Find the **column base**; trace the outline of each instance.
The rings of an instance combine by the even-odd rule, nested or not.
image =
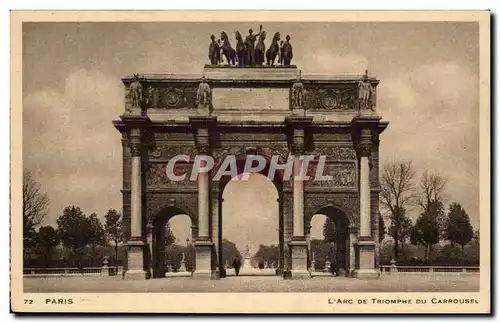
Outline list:
[[[354,271],[354,277],[361,279],[378,279],[380,276],[380,272],[375,269],[375,242],[369,237],[360,237],[357,244],[358,248],[359,258],[359,268]]]
[[[123,280],[146,280],[150,278],[150,274],[147,271],[143,270],[128,270],[124,272]]]
[[[193,273],[193,277],[197,278],[201,278],[212,279],[214,270],[212,270],[212,255],[214,244],[209,240],[195,241],[196,263],[196,268]]]
[[[142,280],[149,279],[150,275],[144,268],[144,250],[146,246],[143,241],[136,237],[127,242],[127,269],[124,273],[124,280]]]
[[[310,273],[307,268],[307,242],[304,240],[294,240],[290,242],[290,246],[292,257],[291,279],[298,279],[309,278],[311,277]]]
[[[307,279],[311,278],[311,274],[309,271],[305,270],[292,270],[291,273],[291,279],[295,280],[296,279]]]
[[[380,277],[380,272],[375,269],[358,269],[354,271],[353,276],[354,277],[358,279],[379,279]]]

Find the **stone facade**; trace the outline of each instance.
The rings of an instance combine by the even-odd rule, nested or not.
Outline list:
[[[228,155],[235,155],[238,161],[249,155],[262,155],[269,161],[278,154],[280,163],[285,163],[289,155],[326,155],[325,172],[332,175],[332,180],[302,182],[281,178],[279,171],[273,180],[278,192],[279,212],[280,272],[291,271],[292,277],[307,277],[310,259],[308,244],[310,222],[313,215],[319,212],[342,214],[344,229],[342,237],[346,242],[341,249],[344,255],[341,264],[347,273],[356,272],[358,277],[369,277],[374,271],[378,216],[378,158],[379,136],[388,124],[372,113],[367,115],[357,109],[357,82],[353,77],[302,77],[304,91],[302,115],[295,113],[291,103],[288,109],[272,108],[252,111],[251,121],[244,116],[244,111],[218,110],[217,100],[210,96],[210,109],[203,109],[196,105],[196,92],[202,76],[157,75],[139,75],[143,93],[140,115],[127,112],[114,125],[122,133],[123,155],[123,210],[129,249],[128,271],[138,276],[148,277],[157,270],[154,242],[161,237],[158,228],[176,214],[187,214],[192,222],[192,235],[197,255],[195,276],[212,277],[223,269],[219,247],[222,239],[222,215],[223,203],[220,197],[229,179],[225,177],[213,182],[210,175],[191,182],[189,172],[196,153],[214,156],[216,166]],[[225,88],[253,89],[291,89],[298,71],[294,67],[277,69],[239,68],[234,69],[210,67],[203,73],[210,89]],[[173,181],[167,178],[165,172],[168,161],[178,154],[190,156],[190,162],[177,163],[174,172],[188,172],[185,181]],[[138,78],[123,78],[126,89]],[[369,79],[375,89],[379,80]]]

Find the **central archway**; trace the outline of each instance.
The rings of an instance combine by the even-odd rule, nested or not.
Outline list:
[[[242,179],[242,174],[228,182],[222,193],[223,206],[222,211],[222,232],[221,251],[222,262],[227,276],[236,275],[232,265],[235,256],[239,257],[243,265],[240,275],[244,276],[251,275],[275,275],[279,261],[280,229],[278,192],[272,182],[263,175],[256,173],[251,173],[246,181]],[[234,242],[234,249],[231,253],[231,246]]]

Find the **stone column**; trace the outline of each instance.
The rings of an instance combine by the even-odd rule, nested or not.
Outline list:
[[[291,274],[293,279],[302,278],[310,278],[310,274],[308,270],[307,255],[307,242],[305,238],[304,231],[304,180],[296,177],[301,173],[302,161],[298,158],[305,153],[305,128],[312,123],[312,117],[305,117],[293,116],[286,119],[287,123],[293,129],[292,136],[292,153],[294,154],[293,173],[293,237],[290,244],[292,263]]]
[[[214,248],[210,227],[211,206],[210,203],[210,183],[211,181],[210,172],[198,174],[198,237],[195,242],[196,258],[196,269],[192,277],[208,278],[207,279],[213,278],[212,274],[214,266],[212,265]],[[192,127],[195,131],[195,141],[198,155],[211,156],[210,137],[210,128],[216,123],[216,117],[202,116],[189,118]]]
[[[147,116],[135,115],[129,115],[120,117],[129,130],[129,142],[131,157],[130,183],[131,197],[130,203],[131,205],[131,219],[130,238],[127,244],[127,270],[125,274],[125,279],[146,279],[148,275],[145,269],[146,261],[144,256],[146,244],[145,245],[142,224],[143,220],[142,215],[142,163],[141,159],[142,151],[142,144],[141,140],[143,129],[146,128],[150,121]]]
[[[354,121],[356,132],[356,142],[359,164],[359,191],[360,213],[360,223],[358,240],[359,266],[355,271],[355,277],[364,279],[371,278],[379,278],[379,272],[375,268],[375,242],[373,236],[372,228],[371,195],[370,170],[370,164],[369,160],[372,148],[372,132],[374,129],[374,122],[378,123],[379,118],[361,117],[357,117]]]
[[[153,227],[150,223],[147,227],[146,234],[146,241],[148,249],[147,250],[147,256],[146,267],[147,273],[149,278],[153,277],[153,268],[154,264],[153,253],[154,248],[153,243],[154,245],[153,238]]]
[[[349,271],[348,275],[353,277],[356,267],[356,249],[358,233],[358,228],[352,227],[354,228],[349,228]]]

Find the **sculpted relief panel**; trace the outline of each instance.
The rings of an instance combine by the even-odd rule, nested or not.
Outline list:
[[[356,96],[357,92],[356,88],[321,88],[307,87],[304,92],[304,107],[308,110],[322,110],[343,111],[356,110]]]
[[[357,187],[357,178],[356,163],[326,163],[322,174],[325,176],[331,176],[330,180],[314,180],[316,172],[316,164],[311,164],[308,170],[309,181],[307,182],[307,186],[314,187],[332,187],[353,188]]]
[[[357,155],[355,149],[351,147],[342,147],[336,146],[324,147],[317,148],[311,152],[311,155],[319,156],[322,155],[328,155],[327,160],[357,160]]]
[[[196,182],[189,179],[192,166],[192,163],[183,163],[177,162],[174,167],[174,174],[179,176],[185,174],[186,174],[185,180],[180,181],[176,181],[169,179],[166,173],[167,163],[155,163],[147,165],[146,181],[146,185],[150,188],[156,188],[164,186],[191,186],[196,185]]]
[[[193,108],[196,108],[196,93],[197,91],[195,87],[169,86],[163,87],[153,84],[146,87],[144,95],[144,103],[146,108],[163,109]]]

